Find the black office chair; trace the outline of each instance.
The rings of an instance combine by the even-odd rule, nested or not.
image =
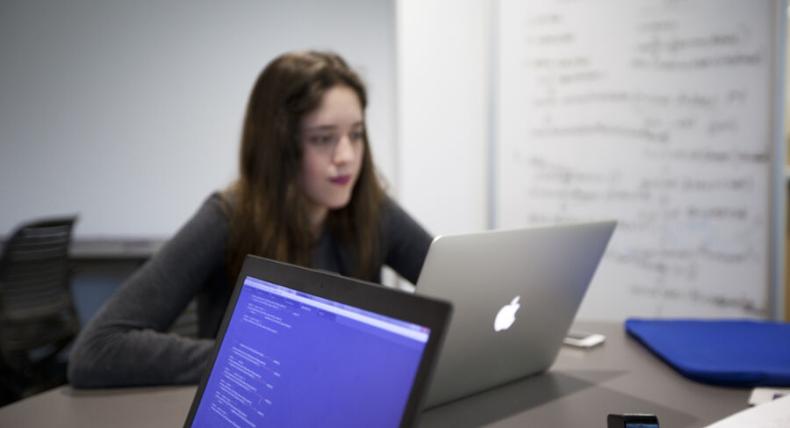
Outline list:
[[[0,264],[0,404],[14,401],[61,384],[65,383],[65,361],[58,361],[59,354],[73,339],[79,331],[79,321],[73,303],[70,287],[70,271],[68,253],[75,217],[64,217],[33,222],[19,227],[5,243]]]

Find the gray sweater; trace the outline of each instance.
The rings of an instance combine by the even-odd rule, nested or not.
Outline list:
[[[126,281],[85,327],[78,337],[70,354],[68,372],[71,384],[76,388],[197,383],[207,366],[217,332],[232,292],[225,268],[225,254],[229,233],[229,221],[222,207],[221,197],[215,193],[206,200],[195,215],[147,262]],[[429,234],[393,201],[386,199],[380,221],[382,234],[379,266],[386,264],[412,283],[416,282],[431,241]],[[319,241],[313,253],[312,266],[350,276],[350,252],[326,232]],[[188,338],[165,332],[195,296],[198,301],[198,339]]]

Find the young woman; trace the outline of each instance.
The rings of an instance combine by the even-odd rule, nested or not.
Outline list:
[[[211,349],[244,257],[252,254],[378,282],[382,265],[386,264],[415,284],[432,238],[393,201],[384,194],[376,177],[365,126],[366,91],[360,79],[337,54],[318,52],[287,53],[273,60],[260,75],[249,98],[241,141],[239,178],[225,192],[212,194],[180,231],[118,290],[80,334],[70,355],[69,378],[74,387],[198,383],[207,364]],[[199,339],[186,338],[165,332],[194,297],[198,299]]]

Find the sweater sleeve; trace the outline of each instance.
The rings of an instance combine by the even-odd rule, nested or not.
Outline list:
[[[198,383],[207,365],[214,342],[208,339],[192,339],[164,332],[205,284],[213,270],[222,269],[228,233],[228,221],[219,195],[215,194],[208,198],[193,217],[160,250],[129,278],[105,304],[79,335],[70,354],[68,372],[71,384],[76,388],[169,384],[193,384]]]
[[[384,202],[384,228],[383,235],[385,263],[413,284],[416,284],[431,242],[432,238],[424,228],[420,225],[393,200],[388,198]]]

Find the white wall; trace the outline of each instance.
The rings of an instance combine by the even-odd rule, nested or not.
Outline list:
[[[236,174],[238,140],[246,99],[258,73],[274,56],[287,50],[311,48],[332,49],[342,54],[364,76],[370,90],[369,127],[376,159],[385,178],[395,185],[394,111],[394,7],[391,0],[294,1],[282,2],[248,1],[225,2],[172,0],[159,1],[7,0],[0,3],[0,223],[0,236],[9,232],[17,223],[32,217],[79,211],[78,236],[157,238],[172,234],[211,191],[226,186]]]
[[[483,0],[397,0],[396,4],[398,148],[399,197],[404,206],[433,234],[461,233],[485,229],[488,224],[488,176],[490,128],[489,118],[490,28],[491,2]]]
[[[49,0],[13,1],[0,4],[0,161],[0,236],[27,218],[79,211],[78,236],[157,238],[168,236],[191,214],[207,194],[226,185],[235,176],[239,129],[247,96],[257,74],[272,57],[288,49],[327,48],[340,52],[362,73],[369,85],[371,103],[368,118],[376,161],[391,190],[433,234],[479,230],[487,227],[489,139],[490,2],[481,0],[441,1],[344,0],[339,2],[300,0],[288,2],[235,2],[221,5],[203,0],[192,2],[174,0],[134,2],[77,0],[66,3]]]

